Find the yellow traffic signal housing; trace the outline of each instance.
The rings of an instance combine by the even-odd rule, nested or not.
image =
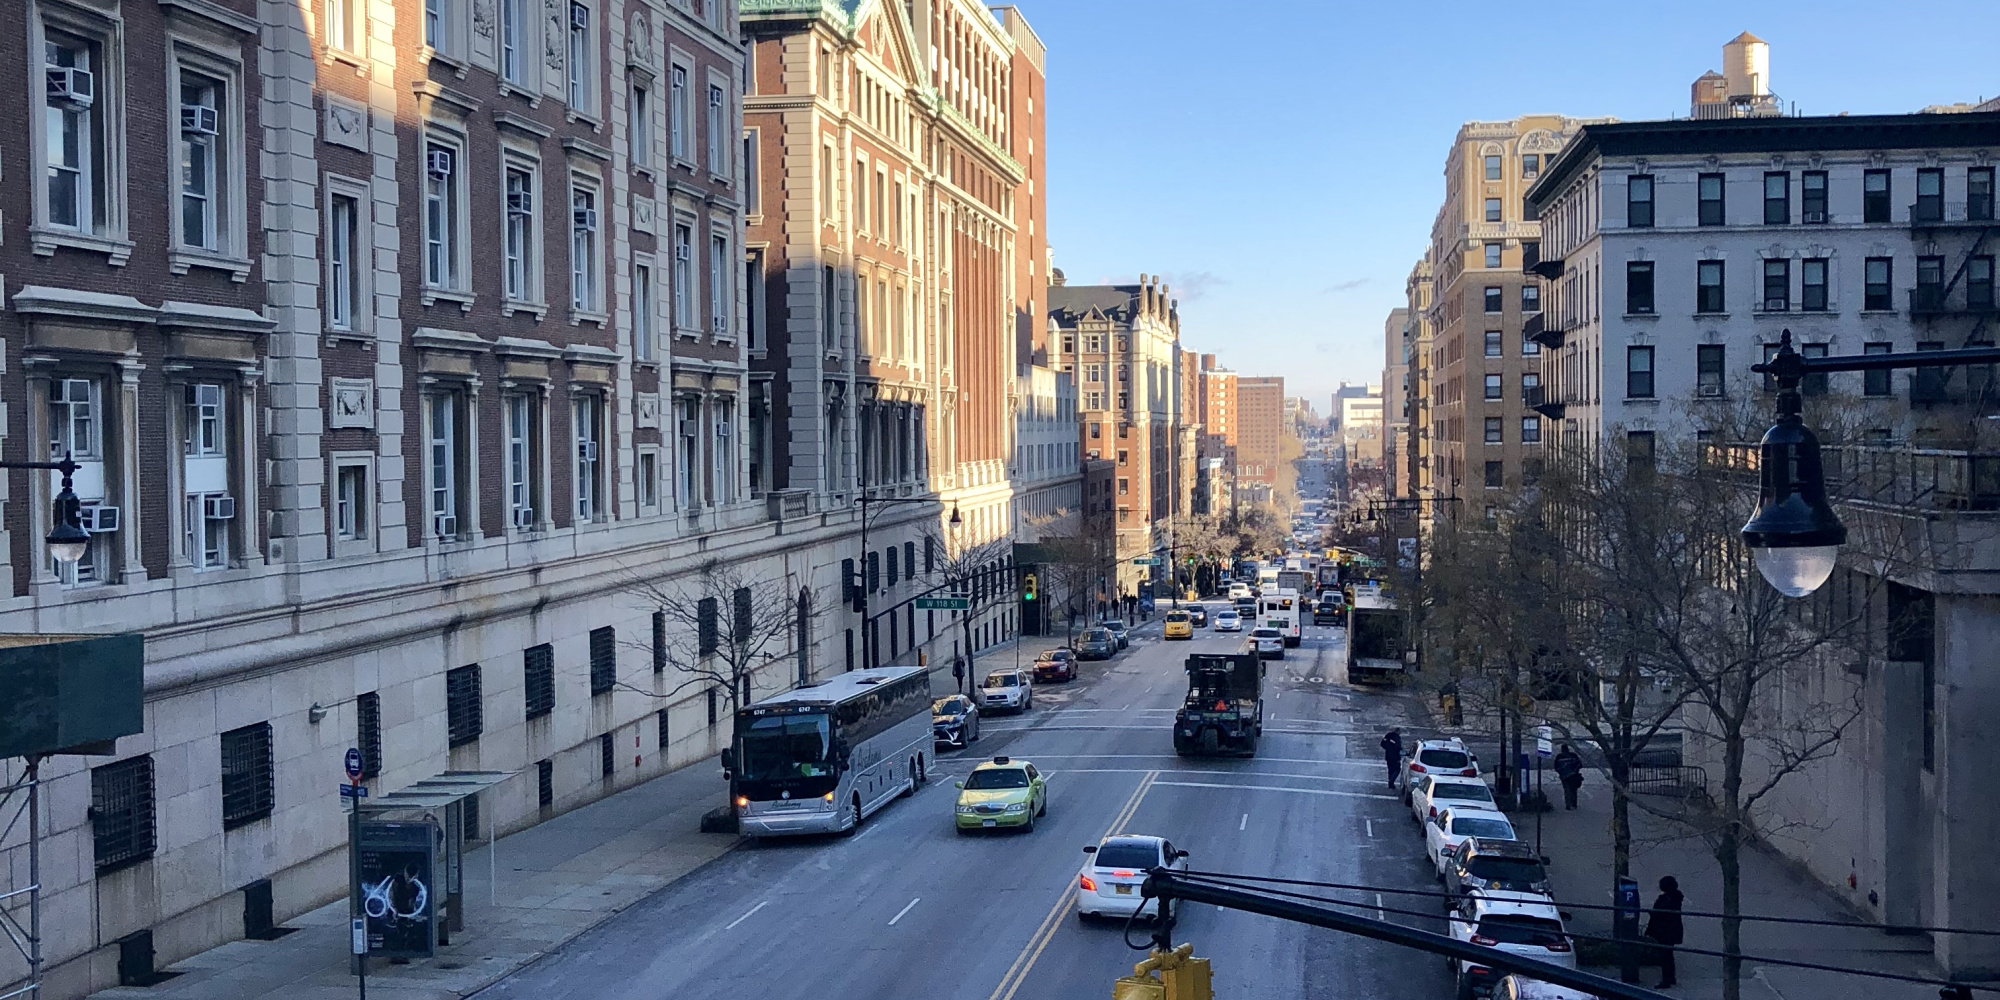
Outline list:
[[[1031,573],[1025,575],[1023,599],[1029,601],[1033,601],[1037,599],[1038,593],[1038,582],[1035,574]]]
[[[1148,959],[1135,965],[1133,976],[1118,979],[1114,984],[1113,1000],[1213,1000],[1211,967],[1208,960],[1192,957],[1192,943],[1184,943],[1169,952],[1154,950]]]

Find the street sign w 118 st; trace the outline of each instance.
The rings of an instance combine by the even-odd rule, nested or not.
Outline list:
[[[915,599],[914,605],[917,610],[933,610],[964,611],[969,610],[970,601],[968,597],[959,595],[936,597],[920,597]]]

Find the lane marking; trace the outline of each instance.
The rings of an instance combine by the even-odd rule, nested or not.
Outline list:
[[[725,926],[725,930],[732,930],[740,924],[768,905],[768,900],[759,903],[753,908]]]
[[[1248,785],[1206,782],[1185,782],[1158,780],[1153,782],[1154,786],[1187,787],[1237,790],[1248,790],[1271,791],[1391,801],[1396,801],[1394,796],[1323,789],[1314,789],[1280,786]]]
[[[1248,813],[1246,811],[1243,815],[1239,823],[1239,832],[1244,831],[1247,826]]]
[[[894,926],[920,901],[921,897],[914,898],[893,917],[888,922],[888,926]],[[1379,893],[1377,899],[1379,908],[1380,902]]]
[[[1372,823],[1372,819],[1365,819],[1367,836],[1371,839],[1375,838]]]
[[[1051,940],[1075,905],[1075,885],[1066,880],[1062,897],[1051,909],[987,1000],[1011,1000]],[[1158,771],[1146,773],[1108,828],[1105,837],[1121,833],[1155,783]]]
[[[1384,906],[1383,897],[1382,893],[1376,893],[1375,898],[1378,914],[1378,920],[1386,922],[1386,914]]]

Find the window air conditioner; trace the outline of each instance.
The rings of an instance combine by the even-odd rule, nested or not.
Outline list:
[[[1802,213],[1802,220],[1804,224],[1817,224],[1826,222],[1824,211],[1808,211]]]
[[[78,510],[79,523],[88,533],[97,534],[118,531],[120,526],[120,508],[113,506],[96,505],[83,507]]]
[[[1778,312],[1787,311],[1788,307],[1788,299],[1766,299],[1764,305],[1764,310],[1768,312]]]
[[[236,502],[234,498],[226,495],[208,495],[203,498],[204,518],[210,520],[230,520],[236,516]]]
[[[441,179],[450,177],[452,173],[452,155],[448,150],[433,149],[428,151],[426,157],[427,171],[431,177]]]
[[[514,508],[512,515],[513,526],[518,529],[531,529],[535,523],[535,513],[532,508]]]
[[[213,136],[217,134],[217,110],[208,106],[188,104],[180,107],[180,128],[184,135],[204,135]]]
[[[74,67],[48,67],[46,71],[46,86],[47,96],[50,101],[62,103],[75,110],[82,110],[90,107],[94,99],[94,77],[90,70]]]
[[[578,454],[581,461],[590,462],[596,461],[598,457],[598,445],[596,441],[578,441]]]
[[[593,233],[597,230],[598,222],[598,212],[593,209],[574,209],[573,214],[573,228],[576,232]]]
[[[1723,395],[1721,385],[1707,384],[1698,387],[1698,395],[1702,397],[1719,397]]]
[[[437,537],[447,539],[455,538],[458,533],[455,515],[434,515],[433,522],[433,532]]]
[[[727,318],[720,316],[712,317],[712,330],[715,334],[720,335],[727,333]]]
[[[570,23],[573,28],[584,29],[589,28],[589,10],[585,5],[572,3],[570,7]]]
[[[507,209],[510,214],[520,216],[530,215],[533,210],[533,193],[527,190],[510,191],[507,196]]]
[[[697,437],[699,434],[699,424],[698,420],[690,418],[685,418],[680,421],[680,434],[685,437]]]
[[[680,244],[675,247],[674,256],[677,261],[691,261],[691,247],[686,244]]]

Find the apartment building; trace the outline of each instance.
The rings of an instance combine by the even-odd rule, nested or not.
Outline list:
[[[1339,433],[1342,446],[1343,470],[1350,496],[1366,493],[1383,496],[1385,473],[1384,465],[1385,401],[1382,385],[1369,385],[1364,395],[1342,398],[1339,419]]]
[[[1136,285],[1082,286],[1059,281],[1048,289],[1053,366],[1077,372],[1081,447],[1085,458],[1113,461],[1115,470],[1116,550],[1119,562],[1115,584],[1123,593],[1136,593],[1137,582],[1152,575],[1131,560],[1166,551],[1165,526],[1176,507],[1172,496],[1176,465],[1179,317],[1168,286],[1143,273]]]
[[[1538,114],[1499,122],[1471,122],[1459,129],[1445,161],[1445,200],[1436,217],[1428,256],[1433,270],[1431,397],[1439,487],[1462,496],[1477,496],[1476,491],[1518,488],[1539,466],[1542,427],[1527,401],[1541,386],[1540,344],[1522,335],[1523,323],[1541,312],[1540,282],[1523,278],[1520,260],[1535,255],[1540,226],[1521,214],[1521,196],[1586,120]]]
[[[1385,363],[1382,386],[1381,459],[1384,496],[1392,497],[1404,495],[1408,476],[1405,468],[1409,453],[1408,396],[1409,366],[1404,354],[1403,333],[1409,321],[1409,309],[1401,307],[1391,310],[1385,321],[1383,338]]]
[[[1430,309],[1433,298],[1432,270],[1428,256],[1415,263],[1405,282],[1406,322],[1398,333],[1400,356],[1404,358],[1407,370],[1404,408],[1400,413],[1390,412],[1384,419],[1398,419],[1404,424],[1408,448],[1401,462],[1403,490],[1390,494],[1402,498],[1435,497],[1435,443],[1438,431],[1433,422],[1432,402],[1434,346]],[[1426,509],[1419,516],[1428,517],[1432,512]]]
[[[1235,379],[1237,399],[1237,424],[1236,431],[1237,475],[1239,483],[1275,487],[1278,482],[1283,438],[1287,430],[1284,420],[1284,379],[1280,377],[1256,377],[1240,376]]]
[[[1082,530],[1083,487],[1079,448],[1078,400],[1074,374],[1032,365],[1021,378],[1016,393],[1015,455],[1009,471],[1015,492],[1012,537],[1016,542],[1031,543],[1054,537],[1073,537]]]
[[[1587,126],[1527,194],[1527,209],[1543,226],[1543,260],[1535,267],[1552,288],[1543,330],[1554,458],[1608,449],[1643,463],[1672,442],[1703,439],[1735,468],[1756,468],[1741,415],[1769,419],[1769,391],[1748,366],[1767,356],[1787,330],[1808,355],[1853,355],[1953,348],[1995,341],[1994,240],[1998,236],[1991,151],[2000,145],[2000,113],[1729,118]],[[1832,754],[1760,800],[1754,820],[1770,840],[1859,910],[1891,925],[1984,926],[2000,885],[1983,833],[1995,819],[1983,766],[1989,721],[2000,700],[1987,655],[2000,615],[1999,565],[1977,540],[1991,536],[2000,495],[1976,473],[1989,460],[1994,395],[1985,371],[1942,368],[1828,375],[1806,384],[1808,418],[1823,437],[1829,492],[1854,532],[1829,585],[1800,603],[1802,624],[1862,619],[1866,635],[1840,649],[1820,676],[1780,679],[1771,704],[1820,704],[1851,695],[1860,712]],[[1938,964],[1953,978],[1982,979],[2000,970],[2000,946],[1942,933],[1928,940]],[[1756,485],[1745,478],[1746,513]]]
[[[1228,512],[1233,504],[1236,467],[1237,399],[1235,372],[1218,366],[1216,355],[1203,354],[1198,357],[1194,411],[1201,425],[1201,432],[1196,444],[1198,463],[1197,477],[1207,513],[1217,515]]]

